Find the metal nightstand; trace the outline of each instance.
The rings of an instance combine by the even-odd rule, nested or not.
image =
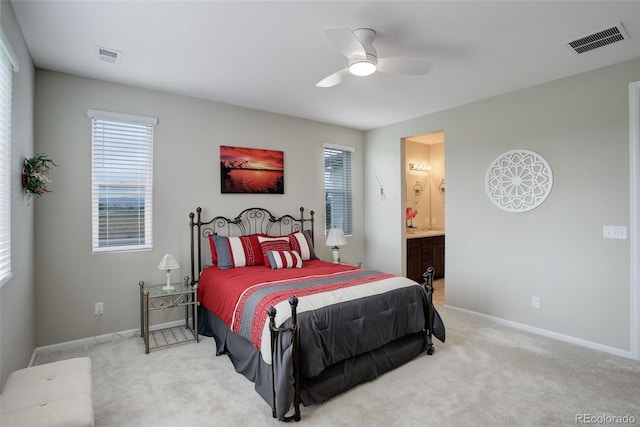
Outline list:
[[[161,348],[193,341],[199,342],[199,337],[197,331],[197,284],[192,286],[189,282],[189,277],[185,277],[183,283],[172,283],[174,290],[164,290],[162,285],[147,286],[143,281],[139,281],[140,295],[140,323],[141,335],[144,339],[146,355],[151,349]],[[150,331],[149,318],[149,311],[174,308],[177,307],[185,307],[185,323],[183,327],[177,326]],[[189,324],[189,318],[193,320]]]

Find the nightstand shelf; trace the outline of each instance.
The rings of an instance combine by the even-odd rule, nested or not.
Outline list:
[[[189,278],[185,276],[184,283],[172,283],[174,290],[165,290],[162,285],[147,286],[143,281],[139,281],[140,295],[140,308],[141,336],[144,340],[145,346],[145,353],[149,354],[150,350],[194,341],[199,343],[199,337],[197,333],[197,285],[189,285]],[[149,323],[149,312],[157,310],[170,309],[183,306],[185,310],[185,324],[181,326],[175,326],[151,331]]]

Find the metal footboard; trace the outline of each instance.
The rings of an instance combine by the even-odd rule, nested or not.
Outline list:
[[[292,333],[293,359],[294,397],[293,405],[295,410],[292,415],[283,417],[282,421],[298,421],[301,419],[300,410],[300,385],[299,362],[299,327],[297,319],[297,314],[298,298],[295,296],[290,296],[289,301],[291,309],[291,325],[288,327],[277,327],[275,323],[275,318],[277,311],[272,305],[268,310],[271,347],[272,401],[272,416],[277,419],[275,379],[275,357],[276,341],[280,333]],[[435,269],[429,266],[423,275],[425,282],[425,287],[429,312],[427,318],[427,333],[430,342],[432,342],[434,318],[433,291],[434,292],[433,280]],[[427,354],[432,355],[434,351],[432,343],[427,349]]]
[[[289,332],[292,334],[293,357],[294,396],[294,412],[292,415],[283,417],[283,421],[298,421],[301,419],[300,410],[300,387],[298,335],[297,310],[298,300],[296,296],[289,297],[289,303],[291,307],[291,326],[286,328],[278,328],[275,324],[275,318],[277,311],[272,305],[268,310],[270,335],[271,341],[271,354],[272,392],[272,416],[277,419],[275,380],[275,348],[276,340],[279,334]]]
[[[427,335],[432,343],[434,316],[433,293],[434,292],[433,279],[435,271],[434,267],[428,267],[426,271],[422,274],[425,281],[425,285],[424,286],[427,293],[427,299],[429,312],[427,318]],[[432,355],[434,351],[433,345],[431,344],[427,350],[427,354]]]

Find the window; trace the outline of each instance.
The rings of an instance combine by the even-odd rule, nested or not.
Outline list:
[[[11,208],[10,204],[11,196],[11,154],[12,98],[12,71],[18,71],[18,61],[3,32],[0,30],[0,285],[8,281],[12,275],[11,268]]]
[[[326,229],[335,228],[341,228],[347,236],[352,234],[352,181],[351,177],[352,167],[351,168],[353,148],[341,146],[325,144],[324,149],[324,155],[325,173],[324,177],[325,185],[325,213]]]
[[[152,166],[153,126],[157,123],[157,119],[153,118],[89,110],[88,114],[92,119],[92,238],[93,252],[152,249],[152,194],[153,172]]]

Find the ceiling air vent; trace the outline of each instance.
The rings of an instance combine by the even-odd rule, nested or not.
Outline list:
[[[568,42],[568,44],[574,52],[580,54],[617,42],[628,39],[629,38],[621,23],[616,24],[616,25],[606,28],[597,31],[583,36],[575,40]]]
[[[108,62],[112,63],[119,64],[122,56],[122,52],[115,50],[102,47],[96,45],[96,52],[98,59]]]

